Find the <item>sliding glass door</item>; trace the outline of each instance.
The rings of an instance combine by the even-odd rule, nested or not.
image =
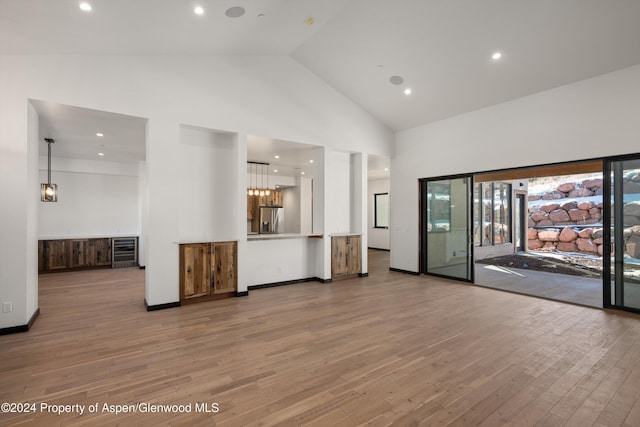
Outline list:
[[[605,230],[609,232],[604,235],[605,242],[610,238],[610,244],[605,253],[605,268],[610,273],[605,275],[605,306],[611,306],[634,310],[640,310],[640,157],[621,160],[609,161],[605,176],[610,177],[610,185],[605,193],[605,201],[609,196],[609,203],[604,204],[610,209]]]
[[[470,175],[466,176],[440,179],[426,179],[421,181],[422,241],[421,249],[422,255],[422,272],[424,273],[469,281],[473,281],[472,243],[470,223],[471,213],[471,199],[472,179]]]

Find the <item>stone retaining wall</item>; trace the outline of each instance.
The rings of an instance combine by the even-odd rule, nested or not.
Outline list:
[[[602,208],[602,179],[589,179],[578,183],[565,183],[546,193],[529,195],[528,246],[529,250],[537,250],[541,249],[583,253],[602,256],[603,252]],[[640,258],[640,200],[625,203],[624,208],[624,235],[625,253],[635,258]],[[623,190],[625,194],[640,194],[640,171],[633,171],[624,176]],[[583,227],[586,225],[594,225],[591,227]]]

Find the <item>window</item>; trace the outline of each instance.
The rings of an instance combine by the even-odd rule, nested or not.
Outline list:
[[[388,193],[375,193],[374,196],[374,228],[382,228],[387,229],[389,226],[389,197]]]
[[[474,233],[476,246],[488,246],[511,242],[511,184],[496,182],[486,182],[484,183],[476,183],[474,190],[474,199],[476,206],[476,212],[474,212]]]

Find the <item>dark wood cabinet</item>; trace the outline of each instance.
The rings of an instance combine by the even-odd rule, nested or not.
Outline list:
[[[357,276],[362,271],[361,264],[361,237],[353,234],[348,236],[332,236],[332,279],[335,280]]]
[[[83,239],[79,240],[71,240],[70,243],[71,248],[70,257],[69,267],[72,268],[86,267],[90,265],[91,250],[90,247],[89,239]]]
[[[186,303],[196,302],[214,299],[231,295],[237,291],[237,242],[233,241],[219,242],[188,244],[181,244],[179,251],[179,277],[181,302]]]
[[[45,266],[44,270],[57,270],[70,268],[70,256],[69,252],[70,244],[70,240],[47,240],[44,244],[44,252]]]
[[[111,246],[112,238],[99,238],[97,239],[91,239],[91,253],[92,251],[91,261],[93,266],[110,266],[112,262],[111,253]]]
[[[38,243],[38,272],[42,273],[72,269],[78,269],[102,267],[111,267],[111,238],[88,238],[86,239],[70,239],[40,240]]]

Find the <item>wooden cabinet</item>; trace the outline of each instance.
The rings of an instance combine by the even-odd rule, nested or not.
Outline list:
[[[69,260],[70,256],[69,252],[70,244],[70,240],[47,240],[44,244],[44,248],[45,270],[57,270],[70,268],[70,262]]]
[[[237,288],[237,246],[236,242],[218,242],[210,244],[211,273],[213,278],[213,293],[218,294],[231,292],[235,292]]]
[[[361,264],[361,240],[360,236],[353,235],[349,236],[332,236],[332,279],[335,280],[357,276],[362,271]]]
[[[180,245],[180,279],[181,299],[187,299],[204,296],[209,294],[210,286],[210,252],[208,243],[196,244]]]
[[[86,267],[90,265],[91,251],[91,246],[88,239],[83,239],[79,240],[71,240],[70,243],[71,249],[69,261],[69,267],[71,268]]]
[[[219,242],[188,244],[181,244],[179,251],[180,255],[179,266],[180,298],[182,303],[187,303],[214,299],[236,293],[237,287],[237,242],[232,241],[228,242]]]
[[[111,238],[88,238],[86,239],[70,239],[40,240],[38,243],[38,271],[42,273],[54,271],[61,271],[69,269],[78,269],[100,267],[111,267]]]
[[[97,239],[91,239],[91,265],[96,266],[110,266],[112,262],[111,253],[111,246],[112,238],[99,238]]]
[[[38,244],[38,271],[39,273],[44,271],[46,267],[47,263],[45,257],[45,241],[39,239]]]

